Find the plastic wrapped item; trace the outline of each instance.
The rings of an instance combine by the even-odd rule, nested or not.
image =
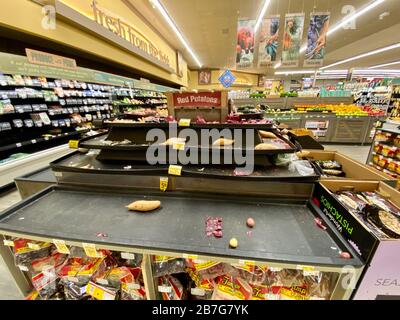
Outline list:
[[[130,284],[126,283],[122,283],[121,290],[121,300],[146,300],[146,293],[144,287],[137,284],[137,286]]]
[[[246,281],[242,279],[237,277],[233,277],[229,275],[224,275],[217,279],[215,288],[211,300],[252,300],[252,293],[253,289]]]
[[[365,207],[368,203],[368,201],[361,195],[356,195],[355,193],[347,191],[343,191],[345,192],[338,192],[337,195],[338,200],[348,209],[352,211],[356,211],[361,212]]]
[[[338,170],[340,171],[342,170],[342,166],[339,162],[331,160],[325,160],[327,161],[320,160],[315,161],[315,163],[319,165],[322,169]]]
[[[372,205],[374,205],[385,211],[389,212],[394,215],[400,218],[400,210],[388,200],[385,199],[379,195],[375,192],[362,192],[361,195]]]
[[[267,275],[266,272],[268,268],[268,267],[264,266],[250,265],[233,265],[233,267],[235,267],[236,272],[234,273],[231,272],[230,275],[235,275],[245,280],[251,285],[260,285],[264,283],[265,283]]]
[[[334,288],[333,287],[337,281],[333,281],[333,274],[325,273],[321,273],[320,277],[306,277],[306,284],[308,288],[308,292],[311,300],[329,300],[332,294]]]
[[[158,290],[162,295],[163,300],[183,300],[186,296],[183,285],[181,283],[178,279],[172,276],[168,275],[167,276],[159,277],[158,280]]]
[[[29,295],[25,297],[25,300],[41,300],[41,296],[40,298],[38,291],[36,289],[34,290],[28,294]]]
[[[385,234],[394,239],[400,239],[400,218],[387,211],[381,209],[374,205],[372,206],[367,206],[364,211],[364,214],[367,221],[373,224],[385,233]]]
[[[15,239],[14,242],[14,252],[15,264],[18,266],[22,266],[30,269],[32,261],[37,259],[44,258],[50,256],[53,246],[51,243],[40,242],[36,241],[32,241],[25,239]]]
[[[311,165],[308,160],[300,160],[298,161],[293,161],[289,166],[289,171],[293,172],[297,171],[301,176],[310,176],[314,174],[315,174],[314,168]]]
[[[53,252],[50,256],[34,260],[31,265],[31,272],[34,274],[40,273],[44,270],[49,269],[47,268],[52,267],[56,270],[57,274],[59,271],[64,265],[67,261],[68,257],[67,255],[58,253],[57,251],[53,251]]]
[[[68,300],[75,300],[73,301],[80,300],[86,300],[90,297],[86,293],[86,285],[79,285],[72,282],[66,282],[64,285],[64,291],[65,299]]]
[[[185,272],[186,264],[185,259],[181,258],[176,258],[165,256],[154,256],[154,276],[157,277],[161,277],[170,274],[182,273]]]
[[[42,299],[47,300],[55,294],[61,289],[60,280],[56,271],[54,267],[49,267],[51,268],[46,269],[32,277],[32,283],[34,287],[38,292]]]
[[[119,290],[114,288],[101,285],[97,284],[92,281],[90,281],[86,287],[86,294],[97,300],[116,300],[118,297]]]
[[[61,269],[59,273],[63,283],[68,282],[73,282],[77,284],[81,284],[83,285],[88,283],[93,275],[97,270],[103,262],[104,258],[89,258],[70,258],[65,266]]]
[[[278,154],[273,157],[273,163],[277,166],[288,166],[294,161],[298,160],[297,156],[294,154]]]
[[[142,263],[143,258],[143,254],[131,253],[125,253],[121,252],[116,253],[114,252],[113,254],[117,260],[118,261],[118,265],[122,266],[133,267],[140,267]]]
[[[200,281],[207,280],[211,280],[219,276],[233,272],[235,270],[229,264],[216,262],[212,261],[207,261],[187,259],[187,263],[188,269],[191,269],[200,279]],[[199,283],[196,284],[199,286]],[[191,278],[194,280],[196,279]]]
[[[252,285],[252,300],[267,300],[267,294],[268,294],[270,290],[269,290],[268,286],[262,285]]]

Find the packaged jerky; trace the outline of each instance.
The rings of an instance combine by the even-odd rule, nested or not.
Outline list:
[[[60,283],[60,279],[55,269],[56,268],[49,268],[45,270],[32,277],[32,283],[34,287],[37,291],[42,299],[47,300],[60,290],[62,290],[62,287]]]
[[[70,258],[66,264],[62,268],[59,273],[60,276],[63,283],[72,282],[76,284],[82,285],[86,285],[90,280],[102,263],[105,258],[91,258],[85,257],[87,258]]]
[[[146,295],[145,288],[137,283],[123,283],[121,287],[121,300],[146,300]]]
[[[166,275],[180,273],[185,273],[186,263],[185,259],[181,258],[176,258],[165,256],[154,256],[154,276],[157,277],[161,277]]]
[[[163,300],[184,300],[187,296],[184,290],[184,288],[180,281],[176,278],[172,276],[168,275],[161,277],[158,278],[158,289],[159,293],[161,293]]]
[[[334,284],[335,286],[336,281],[333,281],[333,274],[325,273],[320,273],[322,274],[318,277],[306,277],[306,284],[308,288],[310,299],[318,299],[329,300],[334,289]]]
[[[260,301],[261,300],[267,300],[267,295],[270,291],[268,286],[264,285],[252,285],[252,300],[256,300]]]
[[[31,268],[32,261],[37,259],[44,258],[50,256],[53,248],[54,248],[52,244],[43,242],[33,241],[25,239],[15,239],[14,242],[14,254],[15,264],[18,266],[22,266],[27,268]]]
[[[253,290],[251,286],[243,279],[237,277],[233,277],[229,275],[225,275],[217,278],[216,284],[211,300],[252,300],[252,294]]]
[[[237,276],[245,280],[251,285],[260,285],[264,283],[265,283],[267,275],[266,272],[268,268],[268,267],[264,266],[250,265],[233,265],[238,273]]]
[[[71,300],[75,301],[80,300],[87,300],[89,296],[86,293],[86,285],[81,285],[71,282],[67,281],[63,286],[64,287],[64,291],[65,299],[67,300]]]
[[[200,278],[206,280],[213,279],[219,276],[230,273],[235,270],[228,264],[224,263],[220,263],[212,261],[208,261],[188,259],[186,263],[189,268],[193,269]]]

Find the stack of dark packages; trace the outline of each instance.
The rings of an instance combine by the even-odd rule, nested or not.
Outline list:
[[[322,300],[330,298],[335,282],[335,274],[321,273],[307,274],[300,270],[284,269],[245,263],[239,265],[212,261],[204,261],[190,258],[186,259],[161,256],[155,256],[153,260],[154,268],[154,275],[157,279],[158,290],[163,300],[304,300],[315,299]]]
[[[316,160],[315,163],[320,172],[323,176],[332,177],[344,177],[347,175],[342,171],[342,166],[339,162],[331,160]]]
[[[99,258],[93,258],[87,257],[84,250],[79,247],[71,247],[69,255],[59,253],[54,244],[23,239],[13,239],[15,264],[30,277],[34,290],[26,299],[31,300],[145,300],[146,298],[141,268],[142,256],[137,254],[131,254],[129,259],[122,258],[121,253],[104,250],[98,250]]]
[[[358,192],[345,191],[336,193],[340,202],[349,210],[364,221],[371,230],[380,238],[389,238],[400,239],[400,210],[392,203],[376,192]]]

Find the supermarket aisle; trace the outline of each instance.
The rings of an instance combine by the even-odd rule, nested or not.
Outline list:
[[[23,299],[22,295],[17,288],[3,260],[0,255],[0,300],[18,300]],[[0,212],[6,209],[21,200],[18,191],[15,191],[8,194],[0,199]]]

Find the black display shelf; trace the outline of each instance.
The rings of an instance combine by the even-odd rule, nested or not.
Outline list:
[[[67,137],[72,138],[81,134],[90,131],[87,129],[84,130],[65,133],[60,134],[53,137],[43,138],[38,138],[30,140],[12,144],[0,147],[0,152],[3,152],[8,151],[13,149],[17,149],[31,145],[37,144],[49,141],[51,141]]]
[[[0,230],[6,232],[20,233],[24,235],[88,243],[99,243],[98,232],[108,235],[100,240],[103,245],[118,246],[173,252],[193,253],[231,258],[289,263],[296,263],[329,266],[363,265],[354,250],[330,228],[326,231],[316,227],[314,218],[324,216],[312,203],[304,201],[288,201],[284,204],[275,202],[273,199],[225,196],[223,200],[219,195],[175,192],[168,193],[154,192],[123,193],[114,189],[83,188],[62,186],[52,186],[5,211],[0,217]],[[212,213],[216,213],[223,219],[224,235],[222,239],[208,238],[205,233],[205,220]],[[134,201],[145,199],[156,199],[162,202],[161,208],[151,213],[143,214],[129,212],[125,206]],[[257,224],[250,237],[247,233],[246,221],[247,217],[244,213],[251,213]],[[239,246],[236,250],[229,248],[228,238],[238,238]],[[352,259],[341,259],[338,252],[345,251],[352,253]],[[112,216],[113,223],[109,223]]]

